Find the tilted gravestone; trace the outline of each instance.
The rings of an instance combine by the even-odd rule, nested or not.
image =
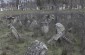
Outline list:
[[[61,23],[56,23],[57,34],[52,37],[48,42],[49,43],[54,40],[56,40],[56,41],[60,38],[64,36],[65,28]]]
[[[8,27],[9,26],[11,30],[11,32],[15,38],[19,41],[21,37],[17,30],[13,25],[13,23],[17,21],[19,19],[14,19],[16,18],[11,16],[6,19],[9,21]],[[14,20],[15,20],[15,21],[14,22]]]
[[[20,40],[21,36],[20,35],[16,29],[11,23],[10,25],[11,33],[14,35],[17,40]]]
[[[75,44],[71,42],[73,41],[70,41],[65,35],[65,29],[64,25],[60,23],[56,23],[56,26],[57,34],[54,35],[48,42],[48,44],[54,40],[56,40],[57,42],[58,39],[63,38],[68,42],[72,44]]]
[[[48,48],[47,47],[44,43],[37,40],[35,40],[32,44],[30,48],[29,46],[25,55],[46,55],[47,53]]]

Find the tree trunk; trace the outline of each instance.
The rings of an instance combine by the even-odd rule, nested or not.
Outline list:
[[[20,0],[16,0],[16,7],[18,10],[19,1]]]

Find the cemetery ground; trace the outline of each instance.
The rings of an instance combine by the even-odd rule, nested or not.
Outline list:
[[[61,43],[55,42],[57,43],[53,42],[55,43],[51,45],[47,44],[47,39],[45,39],[45,37],[39,34],[39,36],[34,35],[33,37],[34,32],[32,32],[28,30],[22,29],[18,29],[18,31],[21,35],[22,36],[22,40],[18,42],[15,38],[11,35],[10,30],[7,26],[5,22],[4,24],[5,21],[4,20],[0,20],[0,55],[24,55],[26,52],[28,46],[30,46],[33,41],[37,39],[38,40],[42,41],[42,42],[46,43],[46,44],[48,48],[48,55],[64,55],[62,54],[63,50],[63,47],[65,47],[64,44],[67,44],[66,47],[67,45],[67,49],[69,45],[68,44],[62,41]],[[13,15],[25,14],[32,13],[55,13],[55,11],[49,11],[51,10],[47,11],[46,10],[44,11],[40,10],[42,11],[39,11],[35,10],[37,11],[33,10],[35,11],[29,10],[31,11],[27,10],[29,11],[20,11],[16,10],[18,11],[3,11],[1,12],[0,10],[0,17],[2,17],[6,15],[6,16]],[[72,55],[81,55],[79,52],[80,47],[79,46],[80,43],[78,42],[80,42],[77,38],[76,40],[76,44],[73,46],[69,48],[73,48],[75,49],[71,50],[72,54],[71,52]],[[65,10],[63,11],[57,11],[61,13],[73,12],[75,11],[74,10],[68,11],[70,10],[66,11]],[[75,12],[84,12],[82,11],[84,10],[80,11],[82,10],[76,10]],[[47,35],[51,35],[51,31],[50,34]],[[70,54],[69,52],[69,55],[70,55]]]
[[[8,11],[0,11],[0,17],[6,16],[9,15],[7,16],[12,15],[17,15],[22,14],[35,13],[46,13],[44,14],[48,13],[46,14],[51,13],[58,13],[56,12],[61,13],[72,13],[81,12],[85,12],[85,8],[83,9],[71,9],[59,10],[61,11],[57,10],[20,10]]]
[[[24,31],[23,29],[23,33],[18,32],[23,36],[23,40],[22,40],[18,42],[17,41],[10,33],[10,30],[6,27],[0,27],[0,55],[24,55],[26,53],[27,47],[31,45],[32,42],[36,39],[42,41],[46,43],[46,41],[43,37],[43,36],[38,37],[34,36],[36,37],[32,37],[33,33],[34,32]],[[55,54],[61,55],[62,53],[62,47],[58,46],[48,45],[49,50],[48,53],[50,55],[57,55]],[[18,31],[20,31],[19,29]],[[0,22],[0,24],[1,24],[1,23]]]

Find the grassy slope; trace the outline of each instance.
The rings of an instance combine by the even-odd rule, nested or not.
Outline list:
[[[20,10],[10,11],[0,11],[0,17],[2,17],[8,15],[8,16],[11,15],[17,15],[22,14],[35,13],[57,13],[55,12],[62,13],[72,13],[81,12],[85,12],[85,9],[80,9],[76,10],[72,9],[73,10],[64,10],[60,11],[50,10],[28,10],[24,11]]]
[[[33,41],[37,39],[46,43],[46,40],[42,37],[44,36],[36,37],[32,37],[30,36],[34,33],[28,31],[24,31],[23,33],[19,33],[22,34],[22,35],[24,38],[25,39],[19,42],[17,42],[17,40],[13,38],[14,37],[9,34],[7,35],[4,34],[11,32],[10,31],[9,29],[2,29],[4,30],[0,31],[0,47],[1,51],[0,49],[0,55],[5,55],[1,53],[5,53],[6,51],[6,55],[24,55],[26,51],[28,46],[30,46],[30,45],[32,42]],[[57,44],[57,46],[55,45],[47,45],[48,47],[48,55],[61,55],[62,54],[62,50],[63,50],[62,44]],[[80,53],[76,50],[79,50],[79,47],[77,46],[75,46],[74,53],[73,51],[72,55],[80,55]],[[78,41],[78,40],[77,39],[77,41]]]

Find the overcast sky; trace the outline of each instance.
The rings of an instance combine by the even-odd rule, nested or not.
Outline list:
[[[10,0],[4,0],[6,2]],[[22,1],[23,1],[24,0],[22,0]]]
[[[6,2],[10,0],[4,0]],[[31,1],[36,1],[34,0],[28,0]],[[22,1],[24,0],[20,0]]]
[[[4,0],[6,2],[10,0]]]

